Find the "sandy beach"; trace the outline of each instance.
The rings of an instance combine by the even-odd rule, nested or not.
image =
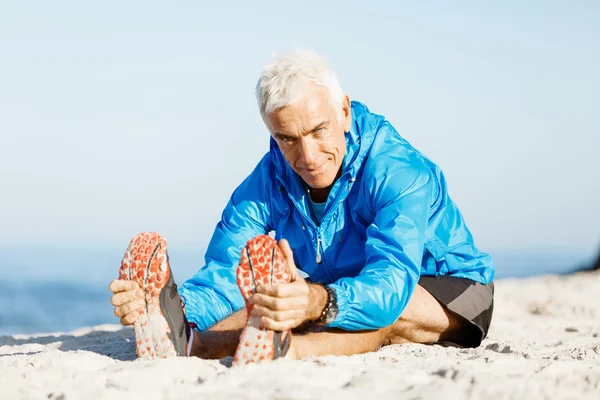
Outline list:
[[[367,399],[600,399],[600,272],[587,272],[566,276],[547,276],[516,280],[497,280],[495,311],[489,336],[478,349],[465,349],[418,345],[398,345],[385,347],[376,352],[348,357],[326,357],[294,361],[283,360],[240,368],[230,368],[231,359],[205,361],[193,358],[179,358],[151,361],[135,360],[132,329],[113,325],[90,327],[67,333],[0,336],[0,398],[5,399],[170,399],[174,398],[291,399],[315,399],[326,398]]]

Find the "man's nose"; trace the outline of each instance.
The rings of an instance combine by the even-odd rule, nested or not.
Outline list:
[[[314,142],[309,138],[303,138],[300,143],[300,153],[301,151],[300,157],[303,164],[307,167],[313,167],[314,162],[316,158],[316,147]]]

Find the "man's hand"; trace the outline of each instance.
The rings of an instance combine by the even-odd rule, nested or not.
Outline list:
[[[300,276],[293,260],[293,253],[286,239],[281,239],[279,245],[284,254],[291,278],[291,282],[286,284],[258,286],[255,294],[250,299],[257,313],[262,316],[261,321],[268,329],[279,331],[292,329],[300,325],[305,321],[318,319],[327,302],[327,293],[323,287],[309,284]]]
[[[144,293],[137,283],[132,281],[118,280],[113,280],[109,286],[109,290],[114,294],[111,298],[111,304],[115,307],[114,314],[120,318],[120,323],[125,326],[133,324],[139,316],[139,312],[144,305]]]

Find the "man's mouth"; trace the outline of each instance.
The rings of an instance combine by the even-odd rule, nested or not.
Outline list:
[[[305,172],[306,171],[310,174],[315,174],[321,172],[322,169],[325,164],[325,162],[317,167],[313,168],[305,168]]]
[[[324,164],[316,168],[305,168],[305,171],[312,175],[317,174],[323,169]]]

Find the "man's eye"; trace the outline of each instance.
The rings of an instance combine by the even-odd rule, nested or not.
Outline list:
[[[313,132],[312,136],[316,138],[321,138],[327,135],[327,129],[323,127],[317,129]]]

